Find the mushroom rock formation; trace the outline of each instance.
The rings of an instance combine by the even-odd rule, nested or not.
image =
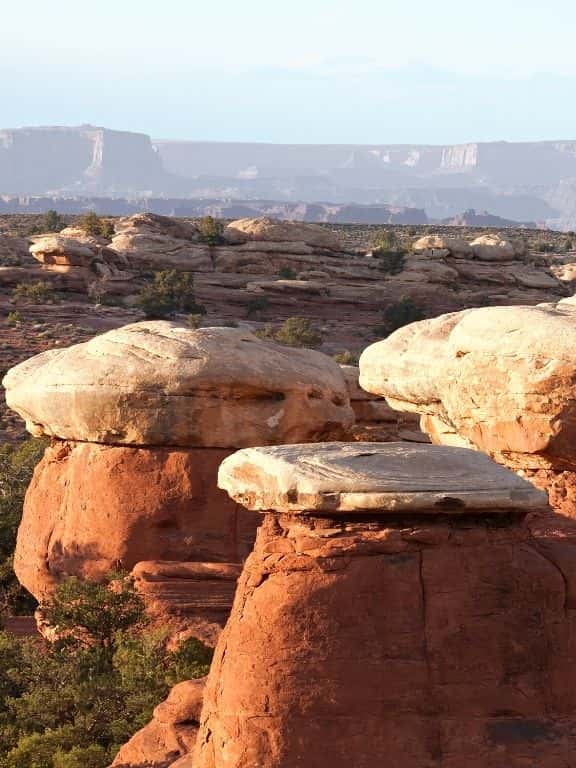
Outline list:
[[[576,517],[576,406],[573,395],[576,378],[576,305],[566,299],[555,304],[473,309],[411,324],[365,350],[360,361],[360,385],[368,391],[384,397],[394,409],[421,414],[421,425],[435,443],[466,446],[484,451],[497,461],[523,473],[539,486],[549,490],[551,504],[558,511]]]
[[[390,765],[399,768],[518,768],[530,765],[546,768],[576,763],[576,684],[572,661],[576,650],[575,543],[549,535],[548,551],[533,537],[524,517],[546,506],[546,495],[481,453],[463,449],[402,443],[354,443],[245,449],[223,461],[218,482],[239,503],[265,514],[253,552],[245,563],[230,618],[218,642],[207,684],[193,764],[195,768],[237,768],[251,766],[312,768]]]
[[[95,283],[100,283],[110,292],[125,294],[134,290],[134,278],[128,262],[124,256],[108,246],[105,239],[87,235],[73,228],[69,228],[58,234],[50,234],[34,237],[29,253],[42,265],[42,269],[48,272],[61,274],[70,288],[88,290]]]
[[[399,440],[404,440],[418,442],[429,442],[429,438],[419,429],[419,419],[415,414],[402,414],[392,408],[382,399],[363,390],[359,385],[359,368],[352,365],[340,365],[341,369],[345,377],[350,399],[350,403],[355,415],[355,422],[350,429],[349,438],[361,441],[376,441],[387,442]]]
[[[192,751],[196,740],[201,709],[205,678],[197,680],[185,681],[173,687],[167,699],[156,707],[151,722],[135,734],[121,749],[112,764],[113,768],[167,768]]]
[[[44,598],[67,574],[97,579],[113,568],[132,569],[153,614],[173,616],[196,617],[203,637],[210,637],[222,624],[232,600],[235,576],[234,563],[242,562],[252,547],[259,516],[238,506],[216,487],[218,465],[232,451],[249,445],[337,439],[346,433],[353,420],[345,381],[338,364],[319,352],[281,347],[239,330],[223,328],[192,330],[174,323],[158,321],[125,326],[70,348],[45,352],[13,368],[4,379],[8,404],[25,419],[30,433],[56,437],[37,468],[28,492],[15,555],[17,577],[38,598]],[[202,563],[232,563],[228,569],[202,569]]]

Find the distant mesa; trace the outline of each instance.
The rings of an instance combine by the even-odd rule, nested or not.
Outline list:
[[[0,194],[14,197],[35,195],[61,198],[94,196],[110,198],[103,213],[112,214],[117,198],[148,200],[158,198],[153,212],[188,216],[188,200],[212,201],[215,213],[231,219],[267,214],[274,217],[363,224],[378,223],[423,224],[429,220],[461,223],[467,226],[508,226],[507,222],[545,225],[568,229],[576,228],[576,142],[492,143],[435,146],[415,145],[287,145],[153,140],[147,135],[84,125],[77,127],[36,127],[0,131]]]

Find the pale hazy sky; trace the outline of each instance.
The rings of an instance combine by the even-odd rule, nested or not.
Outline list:
[[[89,0],[0,0],[0,128],[27,125],[87,123],[147,132],[156,137],[176,138],[302,142],[449,142],[504,139],[521,140],[576,138],[576,2],[568,0],[401,0],[205,0]]]

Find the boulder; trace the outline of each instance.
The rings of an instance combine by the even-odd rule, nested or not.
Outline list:
[[[449,255],[457,257],[470,257],[472,254],[472,248],[463,238],[451,237],[435,234],[420,237],[412,246],[412,250],[417,253],[422,252],[447,251]]]
[[[255,548],[244,567],[230,620],[219,640],[208,679],[193,764],[197,768],[242,768],[249,766],[318,768],[360,766],[503,768],[551,768],[576,761],[576,688],[571,661],[576,650],[576,612],[571,608],[576,581],[575,540],[549,531],[547,539],[535,538],[525,516],[545,506],[545,495],[477,452],[428,446],[344,444],[340,445],[246,449],[224,461],[219,482],[234,498],[266,514]]]
[[[520,254],[512,242],[498,235],[487,234],[479,237],[470,243],[475,258],[481,261],[495,261],[499,262],[512,261]]]
[[[341,246],[336,236],[329,230],[318,225],[278,220],[262,217],[241,219],[233,222],[225,228],[224,237],[230,244],[239,244],[251,241],[260,241],[304,243],[313,248],[325,249],[335,251],[341,251]]]
[[[14,559],[14,568],[21,583],[39,600],[49,594],[60,579],[71,575],[98,580],[114,569],[130,570],[143,561],[159,561],[240,563],[252,549],[258,517],[234,503],[216,486],[218,466],[230,452],[218,449],[137,448],[58,442],[47,449],[35,472],[26,496]],[[173,587],[194,586],[190,580],[178,582],[178,572],[172,569]],[[186,613],[187,606],[174,599],[173,613]],[[135,575],[143,582],[151,571],[141,566]],[[145,595],[155,598],[154,590],[144,590]],[[166,607],[164,616],[172,612]]]
[[[198,729],[205,679],[185,681],[173,687],[167,699],[155,708],[152,721],[132,737],[121,749],[112,763],[112,768],[168,768],[185,755],[189,755],[194,746]]]
[[[285,347],[259,339],[247,331],[228,328],[203,328],[195,331],[176,323],[160,321],[138,323],[119,328],[67,349],[45,351],[10,370],[4,379],[7,403],[25,419],[30,433],[105,444],[152,446],[201,446],[227,448],[338,438],[353,422],[345,381],[338,365],[320,352]]]

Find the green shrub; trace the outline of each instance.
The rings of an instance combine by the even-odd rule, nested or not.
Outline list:
[[[202,242],[210,246],[218,246],[224,242],[223,233],[223,227],[222,223],[218,221],[211,216],[202,217],[197,223],[197,227],[200,235],[201,242]]]
[[[288,266],[284,266],[279,270],[278,275],[281,279],[292,280],[296,279],[297,276],[295,272],[292,268]]]
[[[260,338],[273,341],[282,345],[299,348],[308,348],[315,349],[321,346],[323,340],[321,334],[313,328],[310,320],[300,317],[293,317],[286,320],[280,328],[276,329],[272,326],[268,325],[262,330],[256,332],[256,335]]]
[[[193,330],[197,330],[202,326],[203,316],[202,314],[190,314],[187,318],[186,323],[189,328]]]
[[[205,308],[196,302],[193,277],[191,273],[180,273],[175,270],[168,270],[155,273],[153,283],[142,288],[136,299],[136,305],[140,307],[148,319],[163,319],[171,316],[179,312],[194,315],[206,314]]]
[[[42,232],[59,232],[66,227],[66,223],[62,216],[55,210],[51,209],[44,214],[42,222]]]
[[[249,319],[261,320],[263,313],[269,306],[269,298],[266,296],[259,296],[249,301],[246,306],[246,318]]]
[[[120,746],[150,720],[154,707],[164,699],[175,683],[206,675],[213,652],[196,639],[187,640],[175,651],[168,650],[163,633],[149,631],[143,623],[141,602],[129,580],[120,581],[111,575],[102,585],[95,585],[75,579],[60,585],[52,602],[43,607],[44,615],[59,619],[62,639],[51,645],[39,638],[22,641],[0,632],[0,768],[104,768],[111,762]]]
[[[18,283],[12,291],[11,300],[14,304],[19,302],[33,304],[40,304],[57,303],[58,299],[49,283],[42,281],[37,281],[28,283]]]
[[[389,304],[382,313],[382,323],[374,328],[374,332],[377,336],[381,336],[385,337],[402,327],[408,324],[424,319],[424,315],[421,309],[410,297],[402,296],[399,301]]]
[[[36,604],[34,600],[20,585],[13,572],[12,561],[18,527],[21,519],[24,497],[35,467],[41,458],[47,443],[44,439],[30,438],[16,447],[7,444],[0,447],[0,614],[24,614],[33,611]]]
[[[87,235],[95,237],[102,237],[110,240],[114,235],[115,231],[113,221],[99,217],[95,212],[89,212],[80,218],[77,226],[84,231]]]
[[[344,350],[343,352],[339,353],[333,355],[333,360],[337,363],[341,365],[348,365],[357,366],[359,362],[359,355],[348,350]]]
[[[21,313],[16,310],[8,313],[6,323],[11,326],[16,326],[21,323],[23,319]]]

